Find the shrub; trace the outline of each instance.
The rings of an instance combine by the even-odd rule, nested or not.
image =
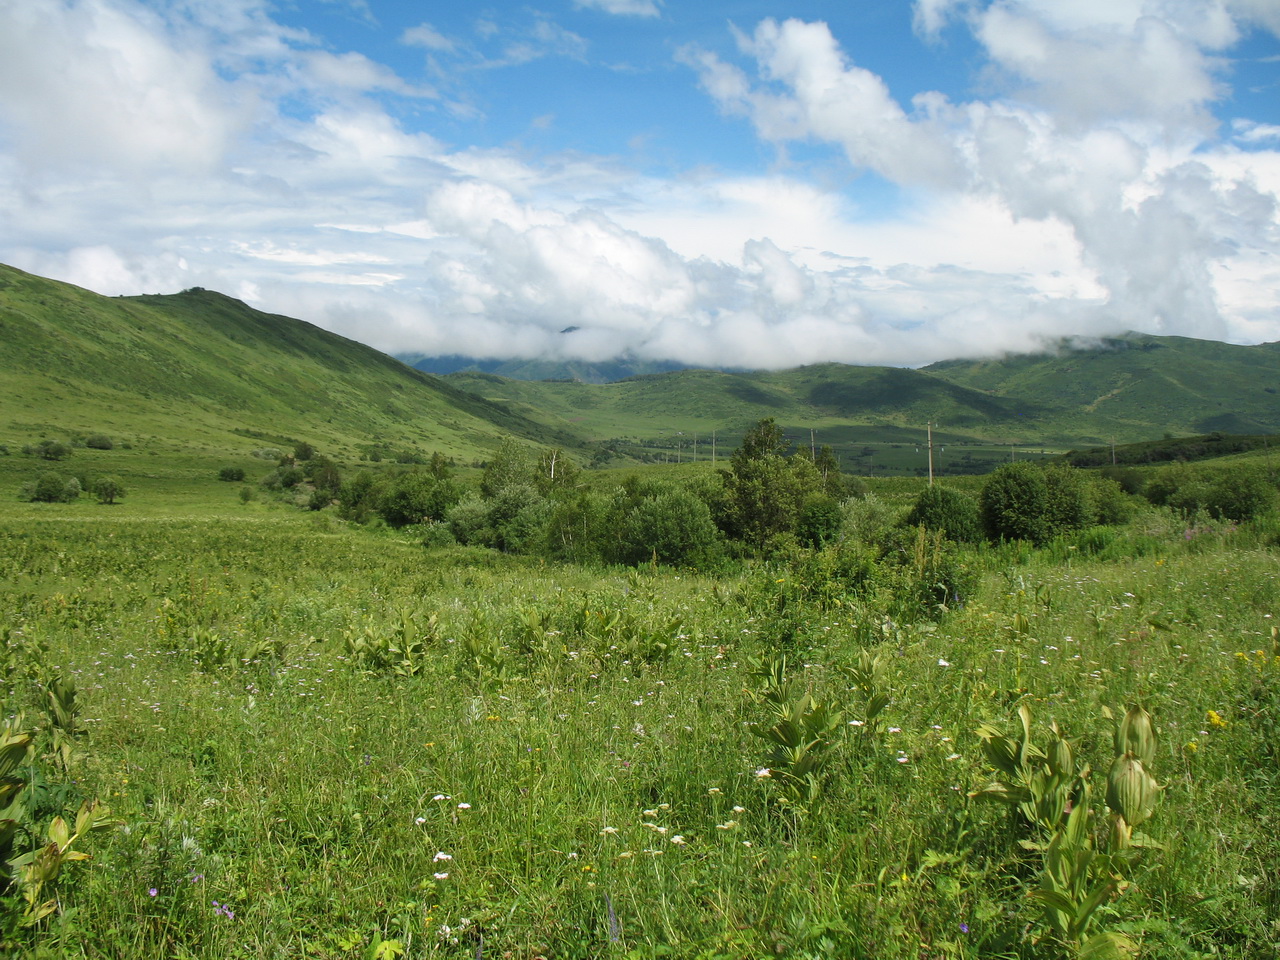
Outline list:
[[[652,496],[642,497],[628,506],[621,527],[621,535],[616,547],[618,561],[633,564],[655,561],[662,564],[712,566],[723,556],[721,537],[707,505],[693,493],[678,486],[672,486]]]
[[[316,455],[316,450],[309,442],[301,441],[294,445],[293,459],[298,462],[304,462],[312,460]]]
[[[946,537],[957,542],[979,542],[982,538],[982,525],[978,503],[971,497],[937,483],[925,488],[904,521],[907,526],[921,526],[930,531],[942,531]]]
[[[85,438],[84,445],[89,448],[104,450],[113,450],[114,444],[110,437],[100,434],[93,434]]]
[[[28,455],[38,456],[43,459],[52,460],[62,460],[71,455],[72,451],[70,444],[60,441],[44,440],[37,444],[24,446],[23,452]]]
[[[1024,540],[1037,544],[1045,542],[1051,534],[1049,519],[1049,490],[1043,471],[1030,462],[1022,461],[1003,465],[991,475],[982,489],[980,501],[981,517],[988,536],[994,540]]]
[[[802,507],[797,523],[797,536],[801,543],[813,547],[820,547],[836,540],[840,532],[842,517],[840,504],[830,496],[821,495],[810,500]]]
[[[66,478],[59,474],[50,471],[44,473],[32,484],[23,486],[22,495],[25,499],[37,502],[70,502],[78,498],[82,491],[81,481],[74,477]]]
[[[225,466],[220,469],[218,476],[219,480],[227,482],[242,482],[245,478],[245,472],[243,468],[231,466]]]

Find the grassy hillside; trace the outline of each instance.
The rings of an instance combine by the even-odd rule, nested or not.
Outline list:
[[[33,436],[104,432],[118,441],[150,441],[218,455],[265,443],[285,444],[304,438],[332,455],[355,457],[372,444],[425,451],[440,450],[462,457],[481,455],[512,433],[543,443],[572,443],[572,439],[404,365],[375,350],[298,320],[262,313],[237,300],[198,288],[175,295],[109,298],[0,265],[0,371],[5,381],[5,415],[0,424],[0,442],[21,443]]]
[[[1276,432],[1280,427],[1280,343],[1242,346],[1177,337],[1134,335],[1103,341],[1093,348],[990,360],[939,362],[923,369],[925,373],[998,396],[1040,405],[1054,412],[1042,423],[1045,431],[1059,436],[1076,435],[1081,443],[1106,441],[1111,436],[1124,440],[1151,439],[1169,431],[1176,434]]]

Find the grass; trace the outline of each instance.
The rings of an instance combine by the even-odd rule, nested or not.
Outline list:
[[[75,866],[62,889],[63,953],[95,957],[348,957],[383,948],[385,956],[708,957],[1056,957],[1026,896],[1038,868],[1015,816],[966,797],[991,777],[973,732],[980,721],[1012,731],[1015,705],[1031,703],[1039,728],[1056,719],[1100,772],[1111,754],[1102,707],[1141,701],[1155,716],[1161,740],[1154,773],[1165,788],[1148,832],[1163,845],[1128,871],[1129,890],[1105,911],[1104,925],[1142,939],[1150,956],[1271,957],[1277,931],[1275,775],[1262,764],[1280,719],[1259,706],[1280,687],[1271,627],[1280,604],[1280,570],[1271,529],[1207,525],[1189,540],[1169,516],[1154,510],[1089,550],[988,548],[967,557],[981,575],[973,595],[939,620],[884,622],[892,590],[814,589],[803,568],[756,568],[716,580],[681,571],[584,570],[459,548],[437,551],[312,515],[225,502],[215,480],[192,491],[188,506],[2,505],[0,619],[9,631],[9,709],[40,717],[39,681],[65,676],[77,683],[86,733],[75,746],[70,790],[106,800],[125,826],[92,838],[93,864]],[[778,651],[775,619],[783,599],[799,630],[786,642],[794,682],[844,711],[819,802],[803,815],[779,806],[779,785],[761,774],[769,750],[749,726],[766,719],[752,665]],[[859,699],[846,671],[863,648],[885,658],[892,699],[874,736],[858,736]],[[353,660],[349,637],[405,638],[405,621],[422,646],[407,677]]]

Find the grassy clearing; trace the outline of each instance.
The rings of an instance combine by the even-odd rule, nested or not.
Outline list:
[[[564,957],[1050,957],[1067,955],[1048,938],[1028,892],[1038,881],[1040,855],[1019,845],[1033,836],[1014,813],[967,797],[993,777],[974,732],[983,721],[1013,733],[1017,705],[1031,704],[1038,734],[1055,719],[1098,772],[1093,802],[1101,813],[1111,734],[1101,708],[1145,704],[1160,731],[1154,774],[1165,788],[1146,832],[1161,844],[1125,868],[1126,891],[1101,909],[1100,928],[1127,933],[1152,957],[1271,957],[1280,938],[1275,759],[1280,673],[1272,627],[1280,610],[1280,568],[1269,529],[1207,524],[1191,535],[1158,510],[1086,546],[987,549],[968,555],[979,586],[935,623],[886,621],[893,597],[779,565],[713,581],[686,572],[586,570],[458,548],[437,552],[316,517],[239,504],[205,519],[76,505],[71,510],[11,508],[0,538],[0,622],[6,632],[7,707],[44,727],[41,685],[60,675],[77,683],[83,727],[68,774],[42,759],[44,815],[100,796],[125,825],[90,838],[95,862],[69,867],[59,908],[38,940],[65,954],[98,957],[342,957],[358,955]],[[822,768],[821,794],[808,810],[788,806],[766,742],[752,731],[769,718],[757,668],[782,651],[795,687],[844,712]],[[861,725],[864,694],[851,680],[860,650],[880,655],[891,700],[875,723]]]

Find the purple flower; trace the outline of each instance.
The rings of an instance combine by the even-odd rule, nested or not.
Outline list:
[[[966,922],[961,922],[959,926],[960,931],[965,934],[969,933],[969,926]]]
[[[150,897],[157,897],[158,893],[158,889],[155,887],[149,889],[148,893]]]
[[[228,904],[219,904],[216,900],[212,902],[215,915],[219,915],[227,917],[229,919],[234,919],[235,915]]]

